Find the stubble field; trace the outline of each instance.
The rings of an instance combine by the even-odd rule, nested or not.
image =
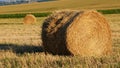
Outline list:
[[[101,9],[119,9],[120,7],[120,0],[54,0],[56,1],[44,2],[40,2],[40,3],[38,2],[26,4],[14,5],[4,6],[0,6],[0,14],[7,14],[22,13],[33,13],[34,11],[34,13],[38,12],[36,13],[43,12],[47,12],[56,10],[67,9],[74,9],[83,10],[94,9],[98,9],[96,10]]]
[[[73,56],[75,57],[69,56],[58,56],[48,55],[46,56],[43,51],[41,37],[41,28],[43,21],[46,17],[38,17],[37,19],[37,23],[30,25],[23,24],[23,18],[10,18],[0,19],[0,68],[62,68],[60,67],[65,68],[71,67],[74,68],[87,68],[91,67],[106,68],[119,68],[120,66],[120,14],[105,14],[105,17],[111,22],[109,23],[112,31],[113,49],[113,54],[110,56],[104,56],[100,58],[94,57],[83,57]]]
[[[0,68],[120,68],[120,8],[120,0],[96,0],[56,0],[58,1],[45,2],[37,3],[39,2],[26,4],[14,5],[4,6],[0,6]],[[51,54],[46,55],[44,54],[42,46],[41,33],[41,27],[43,22],[46,17],[40,17],[41,14],[38,14],[41,13],[45,13],[43,16],[47,14],[47,15],[49,14],[45,12],[49,12],[57,10],[61,10],[62,9],[74,9],[87,10],[91,9],[100,10],[105,10],[104,16],[110,21],[109,23],[112,31],[113,51],[112,55],[108,56],[104,56],[100,58],[94,57],[89,57],[71,56],[67,56],[49,55]],[[38,13],[37,15],[37,23],[30,25],[23,24],[23,18],[26,13]],[[110,11],[108,10],[111,9]],[[7,14],[9,15],[4,15]]]

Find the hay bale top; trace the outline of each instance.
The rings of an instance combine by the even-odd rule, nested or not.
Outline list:
[[[32,24],[36,23],[36,17],[35,16],[31,14],[27,14],[24,19],[24,24]]]
[[[77,20],[74,18],[80,18],[80,17],[85,15],[83,14],[89,14],[87,15],[94,14],[92,15],[99,14],[100,15],[97,11],[93,10],[82,11],[74,10],[70,10],[66,9],[68,10],[62,10],[54,11],[53,14],[49,15],[45,20],[43,25],[49,25],[48,29],[47,27],[48,32],[53,32],[59,28],[60,27],[64,25],[69,22],[73,22],[71,21],[75,22],[72,20]],[[58,24],[59,24],[59,25],[58,26]]]

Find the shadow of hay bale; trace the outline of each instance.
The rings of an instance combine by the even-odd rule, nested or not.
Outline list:
[[[42,46],[38,46],[26,45],[22,46],[24,45],[20,46],[22,45],[9,44],[0,44],[0,50],[11,50],[15,53],[17,54],[21,53],[19,54],[28,53],[32,53],[39,52],[43,52],[43,47]]]
[[[111,39],[111,31],[108,22],[104,17],[104,16],[96,11],[74,11],[69,10],[65,11],[58,11],[49,16],[48,17],[44,22],[42,28],[42,36],[43,46],[46,52],[50,53],[54,55],[73,55],[90,56],[98,56],[107,55],[111,53],[112,52]]]

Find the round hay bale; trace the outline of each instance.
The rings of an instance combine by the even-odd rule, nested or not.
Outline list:
[[[31,14],[27,14],[24,19],[23,22],[24,20],[24,24],[31,24],[36,23],[36,17],[35,16]]]
[[[89,56],[98,56],[107,55],[111,53],[112,52],[111,37],[111,31],[107,21],[104,16],[96,11],[91,10],[89,11],[60,11],[56,12],[48,17],[44,22],[42,28],[42,38],[43,44],[45,51],[46,52],[50,53],[54,55],[72,55]]]

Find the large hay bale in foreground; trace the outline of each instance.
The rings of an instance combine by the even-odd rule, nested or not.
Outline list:
[[[57,12],[56,12],[47,18],[44,22],[42,28],[42,37],[43,45],[46,53],[47,52],[56,55],[73,55],[90,56],[100,56],[110,54],[112,49],[111,44],[111,33],[110,28],[108,24],[108,21],[104,18],[105,17],[96,11],[59,11]]]
[[[31,14],[27,14],[24,19],[23,22],[24,20],[24,24],[31,24],[36,23],[36,17],[35,16]]]

